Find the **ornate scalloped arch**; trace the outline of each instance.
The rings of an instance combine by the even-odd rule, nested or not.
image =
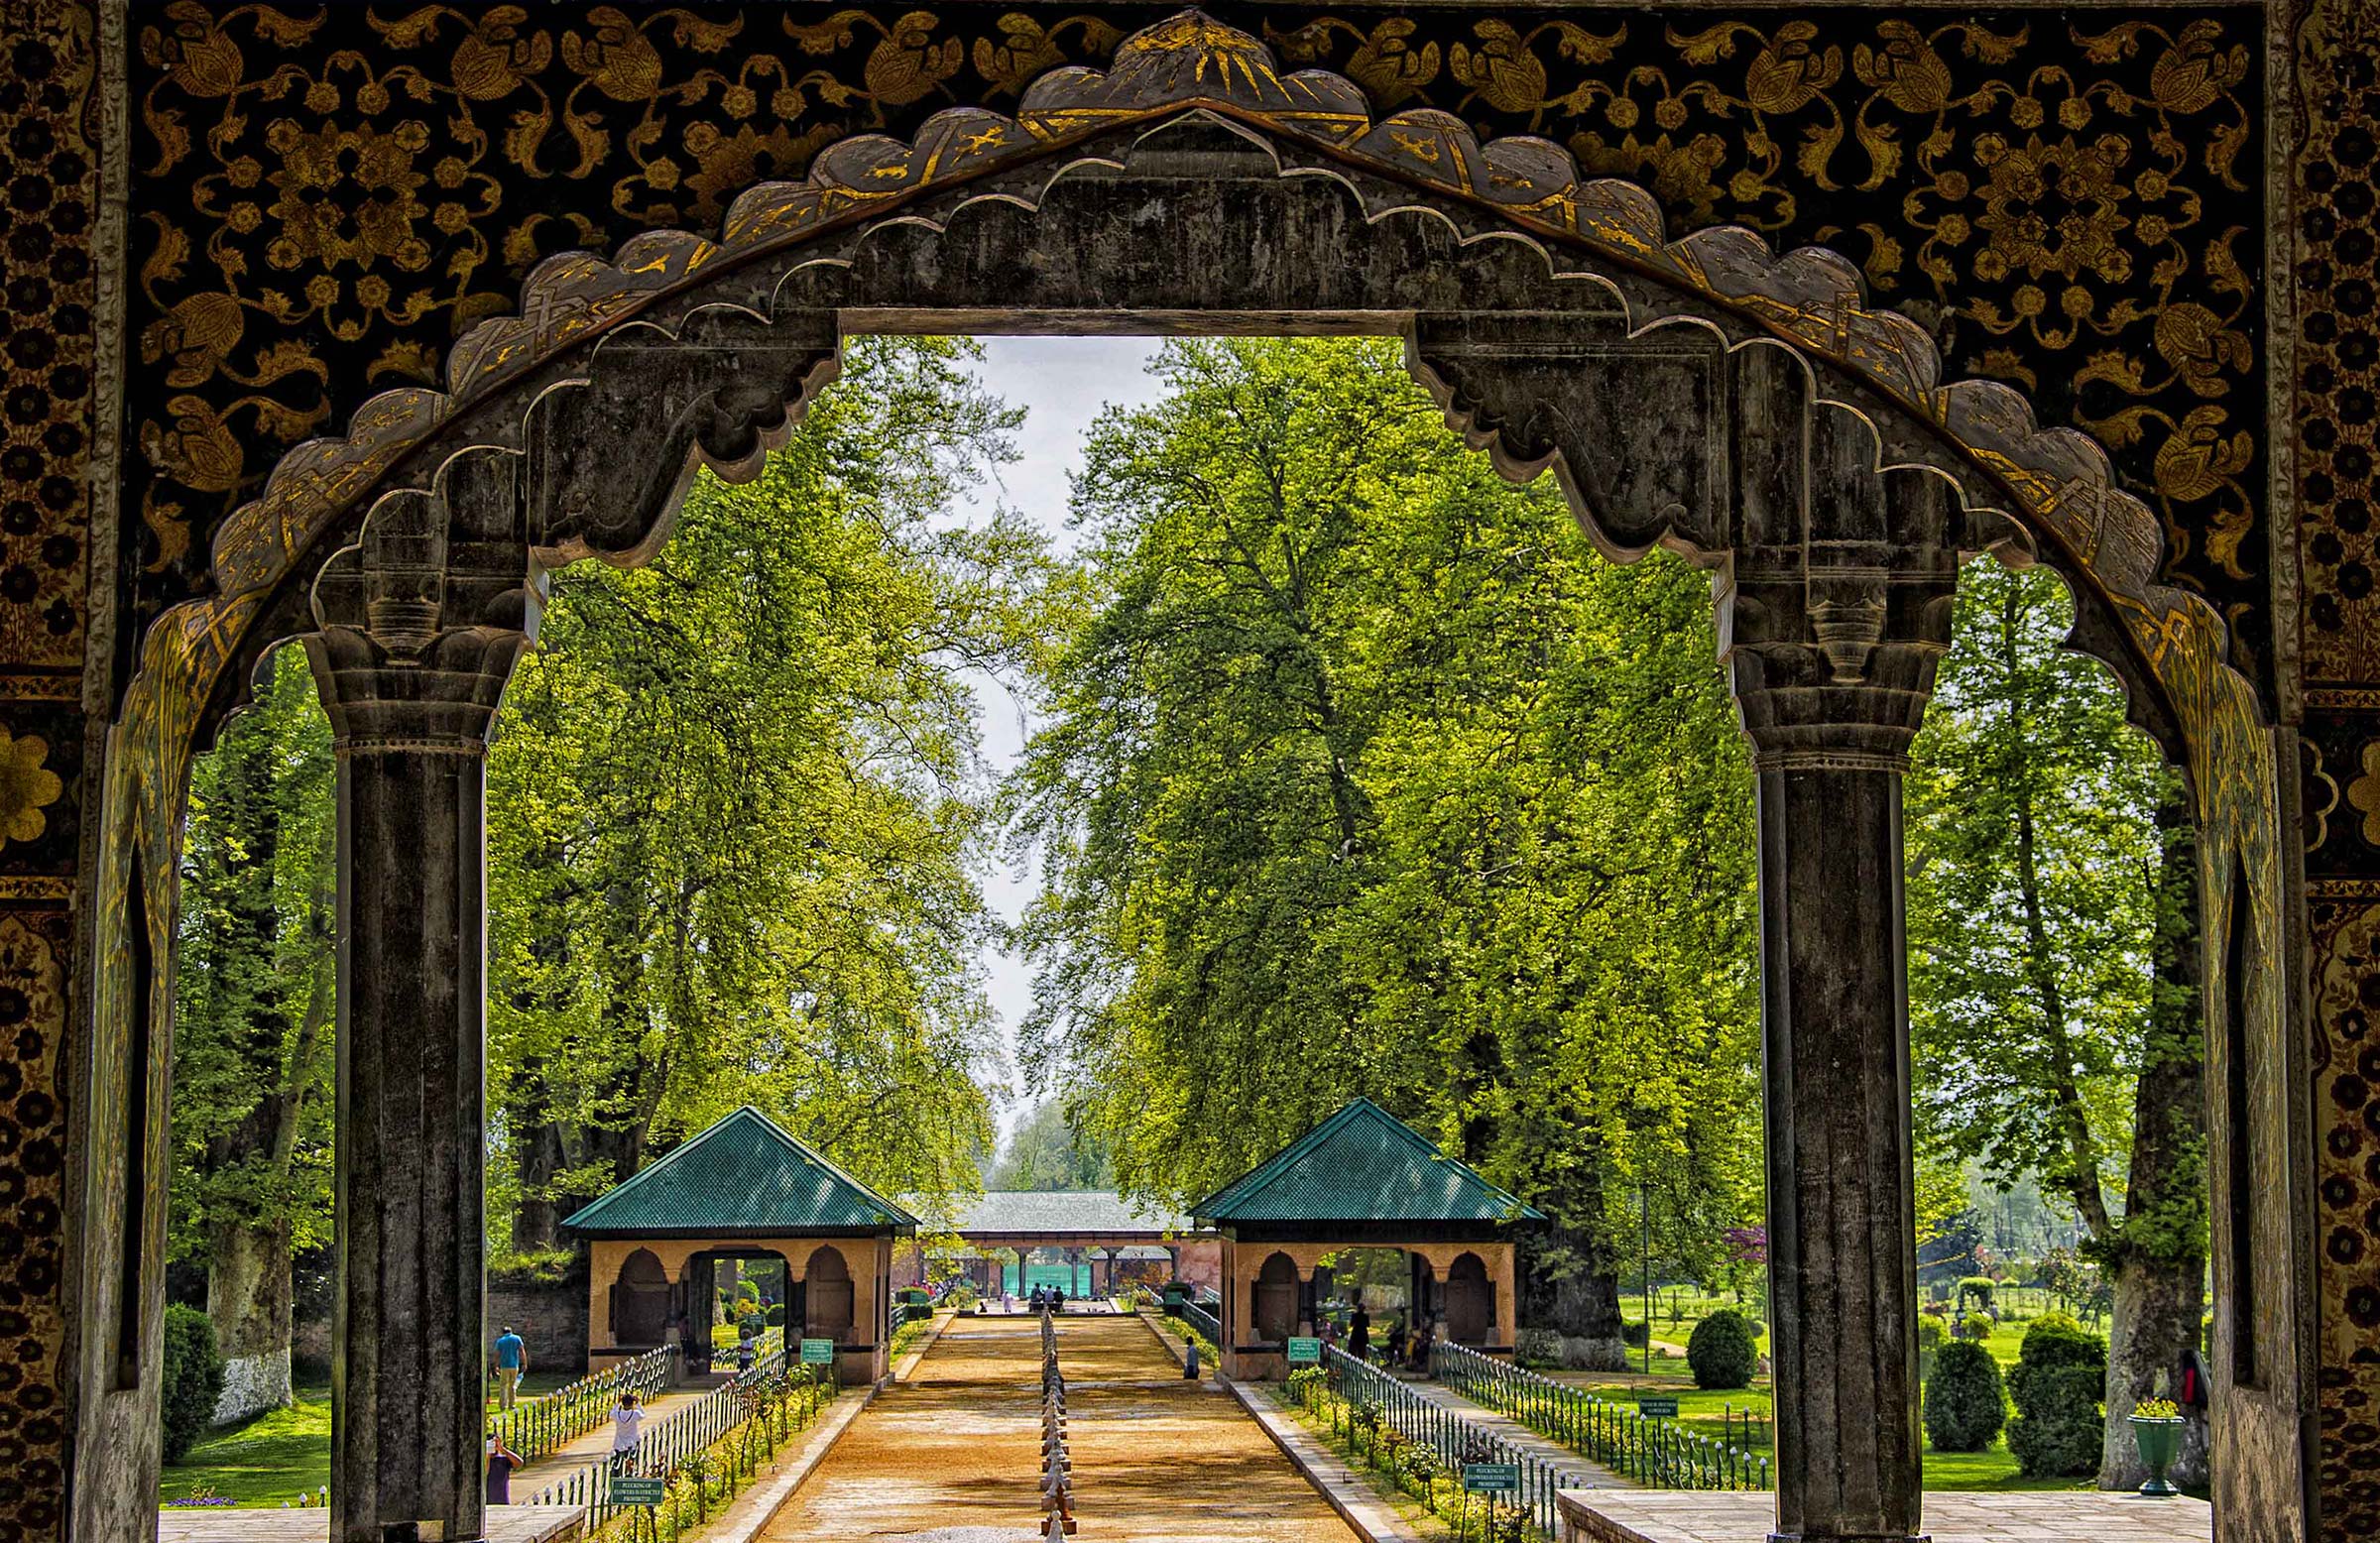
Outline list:
[[[212,547],[213,595],[172,610],[151,628],[120,720],[107,799],[112,854],[125,836],[150,853],[171,852],[188,752],[227,679],[298,616],[313,568],[393,497],[431,486],[470,451],[521,452],[536,406],[550,391],[586,384],[605,345],[654,330],[674,339],[723,311],[765,321],[786,277],[905,221],[939,230],[953,211],[989,197],[1032,208],[1069,169],[1117,163],[1114,148],[1169,123],[1202,116],[1265,146],[1280,177],[1330,176],[1356,191],[1368,220],[1426,210],[1470,242],[1517,237],[1563,276],[1603,287],[1631,334],[1685,321],[1716,329],[1728,347],[1777,344],[1805,363],[1822,402],[1859,416],[1875,434],[1877,467],[1925,467],[1952,480],[1969,510],[2003,513],[2124,635],[2090,641],[2144,668],[2193,771],[2212,873],[2237,849],[2270,921],[2278,920],[2277,819],[2270,749],[2250,684],[2226,662],[2226,628],[2204,600],[2157,582],[2164,541],[2153,512],[2118,486],[2105,450],[2079,430],[2039,427],[2022,396],[1995,381],[1944,381],[1935,344],[1910,318],[1870,306],[1856,266],[1824,248],[1775,254],[1750,230],[1720,226],[1671,240],[1653,197],[1628,181],[1586,178],[1563,148],[1528,136],[1481,143],[1457,117],[1428,109],[1374,118],[1356,84],[1323,70],[1282,75],[1259,41],[1189,10],[1128,39],[1107,70],[1061,67],[1032,82],[1013,117],[969,107],[936,114],[909,143],[865,136],[823,151],[803,181],[758,185],[736,200],[716,239],[670,230],[633,237],[611,259],[572,253],[544,262],[526,282],[519,312],[475,326],[447,356],[444,390],[401,389],[370,400],[339,437],[311,440],[283,456],[259,497],[226,521]],[[732,474],[749,466],[802,393],[696,442],[699,458]],[[1509,471],[1533,471],[1549,458],[1514,441],[1507,427],[1458,398],[1449,415]],[[1582,505],[1582,518],[1608,546],[1692,540],[1661,529],[1616,540]]]

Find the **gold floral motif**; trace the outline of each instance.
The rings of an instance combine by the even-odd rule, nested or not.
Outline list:
[[[2380,740],[2364,743],[2359,755],[2360,772],[2345,787],[2345,801],[2362,815],[2360,830],[2364,842],[2380,847]]]
[[[1009,101],[1053,68],[1106,62],[1123,32],[1099,12],[1038,7],[954,12],[858,6],[795,13],[726,4],[275,9],[176,1],[138,34],[143,303],[135,335],[164,373],[134,407],[153,474],[135,481],[157,567],[189,569],[206,548],[192,533],[246,493],[282,445],[345,420],[358,404],[328,382],[434,383],[447,343],[474,320],[509,308],[528,268],[573,246],[602,251],[643,227],[711,228],[745,187],[799,176],[821,150],[855,131],[905,132],[943,103]],[[2069,418],[2115,447],[2168,526],[2169,578],[2262,606],[2248,488],[2257,475],[2247,319],[2256,297],[2226,245],[2261,224],[2241,177],[2254,119],[2239,94],[2255,71],[2252,29],[2215,19],[2094,13],[2087,29],[2040,16],[2005,25],[1914,15],[1796,17],[1752,10],[1682,28],[1518,14],[1275,11],[1263,28],[1284,68],[1322,67],[1355,79],[1377,112],[1436,105],[1489,135],[1536,132],[1561,141],[1590,174],[1629,177],[1656,192],[1676,228],[1741,222],[1786,245],[1821,242],[1854,257],[1880,299],[1924,302],[1954,363],[2020,383],[2075,382]]]
[[[36,734],[13,738],[5,727],[0,727],[0,846],[10,842],[30,842],[39,838],[47,828],[45,809],[61,796],[62,778],[45,765],[51,749],[47,741]]]

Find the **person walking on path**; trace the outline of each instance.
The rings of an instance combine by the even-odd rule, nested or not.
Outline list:
[[[519,1385],[526,1368],[526,1344],[510,1325],[506,1325],[495,1343],[494,1354],[499,1385],[499,1408],[509,1411],[516,1406]]]
[[[623,1389],[612,1413],[615,1425],[612,1447],[611,1464],[614,1473],[623,1473],[629,1468],[637,1446],[646,1411],[639,1406],[639,1395],[632,1389]]]
[[[1359,1299],[1350,1318],[1349,1352],[1359,1361],[1368,1361],[1370,1319],[1369,1314]]]
[[[487,1441],[485,1494],[485,1503],[493,1505],[510,1504],[509,1486],[512,1474],[524,1461],[519,1455],[507,1448],[500,1435],[491,1434]]]

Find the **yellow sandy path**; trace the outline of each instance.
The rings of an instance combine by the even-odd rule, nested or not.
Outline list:
[[[861,1538],[918,1543],[1020,1543],[1039,1537],[1039,1329],[1034,1318],[954,1318],[907,1381],[882,1393],[761,1533],[771,1543],[840,1543]],[[1144,1324],[1135,1318],[1080,1317],[1060,1320],[1060,1360],[1068,1380],[1078,1543],[1130,1540],[1133,1543],[1354,1543],[1355,1536],[1231,1397],[1187,1380]]]

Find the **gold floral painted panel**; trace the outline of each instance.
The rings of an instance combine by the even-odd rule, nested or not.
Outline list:
[[[1875,297],[1920,318],[1950,355],[1947,375],[1996,375],[2028,392],[2043,416],[2098,435],[2167,527],[2169,578],[2207,594],[2236,626],[2253,670],[2265,656],[2266,544],[2252,515],[2261,462],[2259,27],[2255,9],[1979,13],[1575,12],[1424,8],[1395,12],[1221,6],[1218,16],[1266,37],[1284,63],[1349,74],[1381,110],[1435,105],[1490,137],[1532,132],[1561,142],[1590,173],[1640,179],[1660,196],[1673,230],[1744,222],[1779,244],[1828,243],[1859,258]],[[711,230],[736,191],[799,174],[822,147],[856,132],[910,133],[930,112],[963,100],[1009,108],[1030,79],[1064,63],[1105,63],[1122,37],[1171,8],[878,10],[811,6],[228,7],[177,1],[134,7],[134,458],[129,495],[142,523],[143,615],[189,592],[203,568],[208,534],[294,441],[342,427],[367,391],[429,381],[461,328],[514,305],[522,276],[541,258],[663,225]]]

